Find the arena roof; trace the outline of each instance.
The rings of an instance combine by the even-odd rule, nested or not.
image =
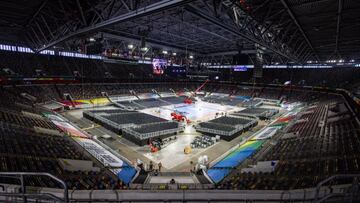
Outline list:
[[[110,43],[122,43],[139,42],[143,38],[152,45],[192,53],[198,56],[207,57],[224,57],[233,55],[241,50],[245,53],[253,53],[257,46],[265,50],[267,63],[274,61],[285,63],[290,61],[302,63],[306,61],[326,61],[332,59],[358,59],[360,46],[360,1],[356,0],[210,0],[51,0],[34,1],[28,0],[5,0],[0,2],[0,40],[21,44],[25,44],[38,51],[59,46],[71,48],[75,44],[89,37],[96,35],[106,39]]]

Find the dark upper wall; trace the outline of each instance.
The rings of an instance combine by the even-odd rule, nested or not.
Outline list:
[[[116,62],[116,63],[105,62],[100,60],[45,55],[0,51],[0,77],[2,68],[9,68],[15,72],[20,76],[30,77],[36,75],[34,70],[40,69],[48,76],[74,76],[73,71],[78,71],[80,75],[93,81],[103,82],[114,81],[107,79],[108,76],[106,72],[110,73],[113,77],[122,80],[134,79],[140,81],[157,79],[161,80],[170,79],[177,80],[182,77],[185,77],[185,74],[180,77],[174,78],[164,75],[159,77],[152,74],[152,68],[151,64],[129,64]],[[360,82],[360,68],[340,68],[310,69],[289,68],[285,69],[263,69],[263,78],[255,80],[259,83],[277,83],[282,84],[286,81],[292,81],[293,84],[298,84],[298,81],[305,80],[305,85],[336,87],[341,87],[346,88],[353,84]],[[227,69],[219,70],[219,80],[242,82],[252,82],[253,69],[243,72],[234,72]]]
[[[36,69],[41,69],[46,76],[74,76],[74,71],[78,71],[81,76],[89,78],[104,78],[108,77],[106,72],[109,72],[113,77],[120,78],[139,78],[150,77],[152,70],[151,65],[145,64],[135,65],[131,64],[107,63],[101,60],[57,56],[53,56],[37,54],[33,54],[13,52],[0,51],[0,74],[3,68],[8,68],[15,72],[18,76],[31,77],[36,75]],[[3,72],[2,75],[6,75]]]
[[[287,81],[292,81],[292,84],[298,84],[301,80],[305,80],[305,85],[323,86],[334,87],[346,87],[350,85],[355,83],[360,82],[360,68],[322,68],[312,68],[314,69],[306,68],[302,69],[296,68],[289,68],[285,69],[263,69],[263,78],[255,80],[256,82],[263,83],[276,83],[276,78],[278,83],[282,84]],[[248,71],[244,72],[232,72],[228,70],[224,70],[224,76],[225,80],[228,79],[233,81],[248,82],[252,81],[253,70],[249,69]]]

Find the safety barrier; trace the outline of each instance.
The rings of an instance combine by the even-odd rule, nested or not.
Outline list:
[[[62,203],[75,202],[165,202],[242,202],[298,202],[319,203],[328,200],[336,200],[332,202],[348,202],[353,199],[353,203],[359,200],[359,196],[351,196],[348,191],[353,185],[335,185],[330,189],[326,186],[321,186],[316,188],[312,188],[289,190],[228,190],[204,189],[204,186],[199,186],[199,188],[189,188],[180,184],[162,184],[162,186],[156,184],[147,188],[142,186],[141,190],[115,190],[73,190],[65,194],[63,189],[41,188],[37,188],[38,194],[32,194],[25,191],[24,193],[14,192],[8,192],[9,188],[14,188],[14,186],[5,186],[5,192],[0,191],[0,201],[2,197],[10,199],[6,202],[16,202],[10,200],[28,200],[28,202],[58,202]]]
[[[66,183],[60,179],[48,173],[44,173],[24,172],[0,172],[0,177],[4,178],[15,179],[19,180],[20,182],[20,188],[15,189],[16,192],[10,193],[12,192],[7,191],[3,185],[4,191],[0,193],[0,198],[1,196],[5,197],[5,202],[13,202],[14,198],[20,198],[26,203],[28,198],[30,199],[34,199],[51,200],[54,202],[65,202],[65,203],[69,202],[68,197],[68,189]],[[26,184],[24,180],[25,175],[26,176],[45,176],[50,178],[61,184],[63,188],[62,193],[52,194],[51,192],[39,193],[28,193]]]

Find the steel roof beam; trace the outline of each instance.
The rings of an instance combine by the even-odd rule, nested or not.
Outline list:
[[[231,42],[233,42],[233,40],[228,38],[224,36],[208,30],[196,25],[189,23],[185,21],[181,21],[175,17],[171,16],[169,17],[172,18],[172,19],[177,21],[177,22],[186,24],[186,25],[195,29],[197,29],[201,31],[214,36],[228,41]]]
[[[79,0],[76,0],[76,3],[80,14],[81,20],[82,20],[84,25],[87,25],[87,22],[84,15],[83,10],[82,8]]]
[[[32,16],[27,22],[25,26],[29,26],[29,25],[37,16],[42,10],[45,6],[47,4],[48,0],[44,0],[36,11]]]
[[[153,30],[156,35],[160,35],[158,34],[161,33],[167,34],[171,36],[184,41],[188,41],[194,43],[194,44],[198,44],[204,47],[208,47],[217,48],[212,45],[205,42],[202,42],[196,39],[196,38],[189,35],[187,36],[182,36],[178,34],[173,32],[166,31],[165,32],[163,28],[159,28],[161,29],[157,29]],[[135,25],[141,26],[141,24],[137,23],[134,22]],[[166,27],[169,25],[164,26]]]
[[[339,44],[340,32],[341,20],[343,4],[343,0],[339,0],[338,3],[337,21],[336,37],[335,48],[335,53],[336,51],[339,55],[340,54],[339,51]]]
[[[313,46],[308,37],[304,31],[302,27],[299,23],[297,19],[290,8],[285,0],[281,0],[281,2],[284,6],[290,16],[293,20],[296,25],[305,39],[311,49],[318,60],[319,62],[320,60],[314,48],[313,47]]]
[[[127,3],[123,1],[125,0],[121,0],[121,1],[125,8],[129,11],[131,11],[131,10],[127,4]]]
[[[155,13],[163,11],[172,8],[184,5],[192,2],[197,0],[162,0],[162,1],[155,3],[145,7],[146,8],[141,8],[112,18],[101,22],[94,25],[83,28],[71,33],[66,34],[66,35],[47,44],[39,49],[37,51],[41,51],[53,46],[54,46],[64,41],[80,35],[98,30],[107,26],[109,26],[115,24],[124,22],[149,15]]]
[[[207,21],[227,31],[247,40],[251,42],[256,43],[264,47],[265,47],[273,52],[282,56],[286,58],[288,58],[294,61],[298,61],[294,58],[292,58],[288,55],[268,45],[263,42],[259,41],[259,40],[252,36],[250,36],[241,32],[235,28],[232,27],[225,24],[217,18],[215,18],[206,14],[205,14],[194,7],[189,5],[188,5],[184,8],[188,11],[197,16],[202,18]]]
[[[234,55],[238,54],[240,52],[237,50],[233,50],[235,51],[218,52],[206,54],[206,56],[216,56],[231,55],[231,56]],[[242,50],[240,51],[242,55],[243,54],[256,54],[256,50],[252,49],[253,50]]]
[[[333,1],[331,0],[319,0],[315,1],[311,1],[303,3],[304,2],[299,1],[300,3],[301,4],[296,4],[292,6],[299,8],[297,7],[309,7],[314,5],[319,4],[330,1]]]
[[[146,44],[148,44],[151,46],[158,47],[167,48],[171,50],[182,51],[184,52],[189,51],[194,53],[197,55],[202,55],[205,53],[202,53],[196,50],[182,47],[162,41],[156,40],[158,39],[147,38],[146,40]],[[141,42],[141,37],[133,34],[121,32],[119,31],[106,30],[105,32],[101,32],[103,33],[103,37],[116,40],[131,41]]]

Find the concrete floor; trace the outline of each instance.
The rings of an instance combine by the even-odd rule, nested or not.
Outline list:
[[[165,168],[170,170],[180,164],[187,161],[191,155],[195,155],[205,150],[206,149],[193,149],[192,153],[190,154],[184,154],[184,149],[186,146],[190,146],[190,144],[195,137],[200,135],[200,134],[196,132],[194,128],[191,125],[186,127],[188,131],[177,136],[177,140],[171,143],[159,151],[155,153],[152,153],[147,150],[148,152],[144,153],[143,155],[154,162],[157,163],[161,161],[162,164]],[[148,146],[145,146],[146,149],[148,149]]]
[[[121,136],[98,125],[93,126],[93,123],[82,116],[83,109],[78,109],[63,113],[63,115],[75,124],[87,132],[92,135],[96,135],[98,139],[132,162],[134,162],[138,159],[148,164],[151,160],[155,163],[161,162],[163,166],[163,171],[180,172],[189,172],[191,168],[190,161],[197,163],[198,158],[203,155],[207,155],[210,163],[211,162],[241,142],[242,139],[248,137],[266,125],[266,123],[260,121],[258,126],[251,131],[245,133],[229,142],[222,140],[217,143],[216,144],[205,149],[193,149],[192,153],[185,155],[183,151],[186,146],[189,146],[194,137],[201,135],[191,126],[195,123],[192,123],[186,127],[185,131],[177,136],[177,140],[156,153],[151,153],[149,146],[138,146],[122,137]],[[217,104],[210,104],[205,102],[198,106],[192,105],[181,109],[186,111],[190,115],[192,111],[196,112],[193,118],[198,121],[213,119],[216,112],[227,111],[238,111],[243,108],[224,106]],[[160,117],[170,116],[170,110],[162,108]],[[160,108],[153,108],[142,111],[150,114],[157,115],[152,112]],[[100,135],[110,135],[113,139],[102,139]],[[115,107],[101,107],[96,109],[104,108],[109,109]]]

